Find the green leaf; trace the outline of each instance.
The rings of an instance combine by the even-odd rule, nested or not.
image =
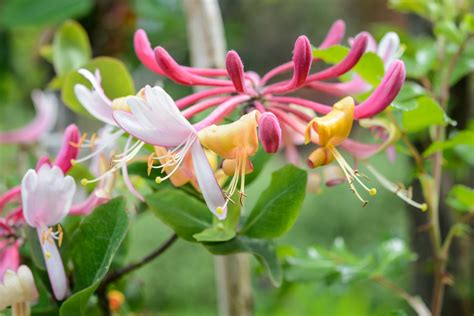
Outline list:
[[[40,242],[38,238],[38,235],[36,229],[26,225],[25,229],[26,239],[29,250],[30,257],[37,268],[42,271],[46,271],[46,268]]]
[[[452,207],[457,210],[464,212],[474,212],[474,189],[468,187],[464,185],[455,185],[448,194],[447,203]]]
[[[252,253],[265,268],[269,275],[270,279],[275,286],[280,286],[282,281],[282,273],[280,263],[277,256],[274,242],[266,240],[258,240],[247,238],[243,236],[239,236],[229,241],[216,243],[205,243],[206,248],[212,253],[218,255],[225,255],[244,252]]]
[[[72,238],[71,244],[73,247],[71,251],[71,255],[74,265],[75,288],[79,289],[83,289],[100,280],[106,273],[115,254],[126,235],[129,223],[128,216],[125,210],[126,204],[124,198],[115,198],[109,202],[96,208],[93,213],[84,219],[79,226]]]
[[[181,191],[174,189],[165,189],[145,197],[146,201],[153,213],[174,230],[179,237],[192,242],[197,242],[193,235],[200,233],[204,230],[212,227],[212,214],[205,204]]]
[[[101,84],[107,96],[111,99],[135,94],[134,84],[130,74],[124,64],[118,59],[107,57],[97,57],[81,67],[87,69],[93,73],[97,70],[99,70],[101,77]],[[81,75],[76,70],[66,76],[61,93],[62,100],[69,108],[78,113],[89,115],[77,99],[74,92],[74,86],[78,83],[90,88],[91,84]]]
[[[62,76],[66,75],[72,71],[77,69],[89,61],[92,55],[89,39],[86,32],[80,24],[74,21],[66,21],[55,34],[52,46],[53,53],[52,60],[54,68],[58,76]]]
[[[471,39],[471,45],[468,45],[459,58],[455,66],[450,79],[450,86],[452,86],[458,82],[462,78],[474,72],[474,41]]]
[[[384,73],[384,64],[381,58],[376,54],[372,52],[368,52],[363,55],[359,61],[353,69],[359,76],[369,83],[373,85],[377,85],[382,80]],[[338,63],[344,59],[350,51],[349,48],[339,45],[335,45],[325,49],[313,48],[313,57],[322,59],[326,63],[334,64]]]
[[[389,6],[393,9],[395,9],[402,12],[409,13],[414,13],[418,14],[422,16],[426,16],[428,14],[427,5],[427,0],[389,0]]]
[[[470,34],[474,34],[474,14],[465,14],[461,23],[460,26],[461,32],[462,30],[465,35]]]
[[[255,180],[260,175],[266,164],[270,159],[273,156],[265,152],[262,146],[260,146],[258,150],[254,156],[251,159],[254,169],[254,171],[247,175],[246,174],[245,182],[247,186]]]
[[[463,41],[463,37],[462,34],[453,21],[447,20],[448,21],[443,21],[435,25],[434,32],[437,37],[443,37],[452,42],[459,44]]]
[[[410,81],[404,84],[399,93],[391,105],[395,108],[404,111],[411,111],[417,107],[417,103],[415,98],[426,94],[425,88],[414,82]]]
[[[197,241],[202,242],[211,242],[228,241],[236,236],[236,229],[240,219],[240,215],[241,207],[239,202],[239,193],[237,191],[231,199],[237,203],[228,203],[227,210],[227,215],[225,219],[221,220],[214,216],[213,217],[213,226],[204,230],[197,234],[192,235]]]
[[[62,305],[60,311],[60,315],[85,315],[87,304],[90,297],[100,284],[101,280],[105,277],[115,255],[127,233],[129,222],[127,214],[125,210],[126,204],[124,198],[116,198],[107,203],[96,208],[92,214],[83,220],[73,236],[71,244],[73,247],[71,251],[71,255],[74,266],[74,276],[76,293],[67,299]]]
[[[402,114],[402,120],[404,128],[407,132],[416,132],[427,128],[434,125],[443,125],[445,122],[445,114],[444,112],[435,100],[429,97],[423,96],[416,99],[417,103],[417,107],[413,110],[404,112]]]
[[[254,208],[250,214],[240,233],[250,237],[261,238],[273,238],[281,236],[289,230],[295,222],[299,214],[305,195],[307,176],[306,172],[292,165],[287,165],[272,174],[272,178],[269,186],[260,196]]]
[[[453,136],[448,140],[444,141],[440,141],[434,142],[423,152],[423,157],[427,157],[437,152],[452,148],[459,145],[467,145],[474,148],[474,131],[465,130],[458,133]]]
[[[435,48],[436,46],[433,40],[423,39],[417,46],[414,56],[404,55],[402,59],[404,60],[406,68],[407,73],[407,77],[412,78],[420,78],[428,74],[428,73],[434,66],[437,60],[437,53]]]
[[[4,0],[2,3],[0,13],[0,25],[11,28],[14,27],[29,26],[52,25],[70,18],[81,17],[88,13],[92,7],[92,0],[59,0],[43,0],[39,1],[35,0]]]

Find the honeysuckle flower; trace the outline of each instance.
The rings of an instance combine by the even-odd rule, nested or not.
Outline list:
[[[55,123],[56,123],[58,107],[56,99],[53,94],[43,92],[39,90],[32,91],[32,98],[36,112],[36,117],[28,124],[20,128],[5,132],[0,132],[0,144],[30,144],[38,141],[43,136],[53,128]]]
[[[351,190],[365,206],[368,201],[361,196],[354,184],[354,180],[372,196],[377,193],[376,188],[368,188],[361,179],[364,176],[352,168],[338,151],[336,147],[342,144],[348,137],[351,131],[352,127],[354,111],[354,99],[347,97],[338,102],[333,106],[333,110],[324,116],[315,118],[308,123],[305,133],[305,140],[308,144],[311,140],[311,134],[313,131],[317,134],[320,147],[313,151],[308,158],[308,167],[313,168],[328,164],[335,159],[344,173]]]
[[[257,128],[260,115],[259,111],[255,110],[244,115],[238,120],[232,123],[218,126],[212,125],[199,131],[199,140],[201,144],[223,158],[223,169],[226,174],[232,177],[229,187],[226,191],[226,195],[229,199],[236,190],[239,183],[240,185],[241,204],[242,202],[242,197],[245,196],[245,175],[254,170],[249,158],[257,152],[258,148],[258,144]]]
[[[226,202],[204,151],[198,139],[198,130],[192,125],[188,121],[178,109],[171,97],[160,87],[152,87],[146,86],[142,97],[130,97],[127,101],[131,112],[120,110],[113,111],[113,117],[120,127],[139,140],[127,151],[122,154],[120,159],[115,162],[119,164],[124,164],[135,156],[141,147],[146,143],[156,146],[168,148],[168,152],[162,156],[150,158],[154,160],[167,159],[165,164],[157,166],[151,165],[152,168],[172,168],[165,177],[157,177],[156,181],[159,183],[171,177],[179,168],[185,160],[187,155],[191,155],[196,179],[208,207],[219,219],[226,218]]]
[[[263,114],[267,112],[275,114],[283,134],[283,142],[289,157],[295,158],[293,147],[287,141],[295,137],[286,134],[302,134],[301,127],[295,128],[301,122],[294,122],[295,117],[304,121],[303,126],[311,119],[302,110],[291,107],[295,105],[312,110],[320,114],[326,114],[333,110],[331,106],[298,97],[286,95],[304,88],[313,88],[312,85],[320,85],[333,84],[325,81],[335,79],[353,69],[370,45],[372,50],[377,48],[370,34],[362,32],[353,40],[349,53],[342,61],[323,70],[311,73],[311,66],[321,60],[312,56],[311,44],[306,36],[297,37],[292,60],[271,70],[260,78],[255,72],[245,71],[244,66],[237,52],[229,51],[226,57],[226,69],[209,69],[186,67],[177,63],[163,47],[157,47],[153,50],[144,30],[137,30],[134,40],[135,50],[139,59],[151,70],[180,84],[187,85],[201,85],[215,87],[210,89],[192,94],[176,101],[178,108],[183,110],[183,114],[187,119],[211,107],[217,107],[210,116],[197,125],[197,129],[216,123],[239,106],[256,109]],[[370,118],[382,111],[390,104],[401,88],[405,77],[404,64],[396,59],[389,66],[381,82],[367,100],[356,106],[354,117],[358,119]],[[340,42],[344,35],[344,22],[336,21],[318,48],[327,48]],[[391,37],[383,42],[381,49],[385,55],[392,56],[389,43],[393,41]],[[293,74],[291,79],[273,82],[276,77],[293,69]],[[343,95],[350,95],[358,92],[349,86],[338,91]],[[265,141],[264,148],[268,145]],[[262,132],[268,128],[262,128]]]
[[[68,290],[68,284],[64,268],[60,254],[54,240],[58,240],[58,245],[61,246],[63,235],[61,227],[59,224],[68,213],[70,209],[76,188],[73,178],[69,176],[65,176],[60,168],[56,166],[51,167],[47,164],[43,164],[38,171],[31,169],[24,176],[21,184],[23,213],[26,221],[29,226],[36,228],[39,239],[41,241],[42,249],[50,281],[54,295],[57,300],[62,300],[67,296]],[[58,231],[53,233],[53,228],[49,228],[58,224]]]
[[[79,69],[78,72],[88,80],[92,86],[92,90],[80,84],[76,84],[74,88],[75,94],[78,99],[87,111],[98,120],[106,124],[98,136],[93,134],[90,140],[86,140],[87,134],[84,135],[78,146],[89,148],[92,150],[90,154],[75,161],[75,163],[80,163],[107,153],[112,151],[117,145],[119,139],[125,132],[117,128],[117,124],[113,117],[113,110],[123,109],[127,110],[126,97],[118,98],[111,100],[107,97],[101,85],[101,78],[99,70],[96,70],[94,74],[85,69]],[[127,164],[122,164],[116,170],[121,169],[124,181],[130,192],[141,201],[144,201],[144,197],[136,190],[131,181],[128,174]],[[131,139],[128,140],[125,150],[128,150]],[[97,165],[97,159],[92,165]]]
[[[0,311],[1,311],[10,306],[12,307],[12,315],[25,316],[30,315],[30,304],[34,302],[38,299],[38,293],[33,275],[30,269],[25,264],[16,269],[12,270],[10,269],[5,272],[4,276],[0,280],[4,279],[0,284]]]

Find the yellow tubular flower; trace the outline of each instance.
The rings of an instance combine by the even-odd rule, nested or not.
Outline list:
[[[224,160],[223,168],[226,175],[233,176],[226,193],[227,197],[232,196],[235,191],[240,179],[240,184],[241,204],[242,202],[242,197],[245,196],[244,190],[245,182],[245,175],[253,170],[249,157],[254,155],[258,149],[258,140],[257,129],[260,113],[256,110],[242,116],[239,120],[232,123],[218,126],[214,125],[205,128],[198,132],[199,142],[205,147],[225,159]]]
[[[323,117],[317,117],[310,121],[307,126],[305,132],[305,143],[308,144],[311,139],[311,128],[319,135],[320,146],[324,147],[330,145],[336,146],[342,143],[349,135],[352,127],[354,108],[355,106],[354,101],[351,97],[347,97],[333,105],[333,110]]]
[[[360,194],[354,185],[354,179],[372,196],[376,194],[376,188],[369,188],[363,183],[361,178],[367,178],[352,168],[337,150],[336,146],[340,145],[343,141],[347,139],[352,129],[354,108],[355,106],[354,101],[351,97],[347,97],[333,105],[333,109],[329,113],[322,117],[317,117],[310,121],[307,126],[305,132],[305,142],[308,143],[311,141],[311,131],[314,130],[319,135],[319,144],[321,147],[312,152],[308,158],[307,162],[309,167],[313,168],[328,164],[335,159],[341,168],[349,184],[351,190],[365,206],[368,202]]]

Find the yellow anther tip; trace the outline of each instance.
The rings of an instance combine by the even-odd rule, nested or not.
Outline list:
[[[372,196],[374,196],[378,193],[377,192],[376,188],[372,188],[369,190],[369,194]]]
[[[51,254],[49,251],[46,251],[45,254],[46,259],[50,259],[52,255]]]
[[[216,212],[218,215],[222,215],[223,213],[224,212],[222,207],[218,207],[216,208]]]
[[[429,206],[425,203],[421,204],[421,209],[423,212],[427,211],[428,207]]]
[[[81,185],[85,186],[89,183],[87,179],[83,178],[83,180],[82,178],[80,182],[81,184]]]
[[[158,184],[160,184],[162,182],[162,178],[158,176],[158,177],[155,178],[155,182]]]

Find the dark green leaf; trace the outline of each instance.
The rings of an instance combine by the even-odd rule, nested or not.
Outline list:
[[[75,287],[78,291],[66,300],[61,306],[60,313],[62,316],[77,315],[85,315],[87,304],[91,295],[93,294],[108,271],[115,255],[127,233],[129,222],[127,214],[125,210],[126,204],[124,198],[116,198],[107,203],[96,208],[93,213],[83,220],[72,238],[71,246],[73,245],[71,255],[74,265],[74,273]]]
[[[266,269],[274,286],[280,286],[282,279],[282,273],[280,263],[276,254],[276,250],[273,241],[249,239],[243,236],[239,236],[229,241],[214,243],[205,243],[206,248],[212,253],[218,255],[225,255],[244,252],[248,252],[253,254]]]
[[[67,21],[59,28],[54,37],[52,48],[52,59],[54,68],[58,76],[62,76],[66,75],[72,71],[77,69],[89,61],[92,55],[88,36],[86,32],[79,23],[72,21]]]
[[[200,233],[204,230],[212,227],[212,214],[205,204],[181,191],[174,189],[164,189],[146,197],[146,201],[152,212],[175,231],[178,236],[188,241],[196,241],[193,235]]]
[[[305,195],[307,176],[306,172],[292,165],[288,165],[273,173],[270,185],[261,195],[243,227],[241,234],[251,237],[260,238],[273,238],[281,236],[289,230],[295,222],[299,214]]]
[[[124,198],[116,198],[107,203],[96,208],[93,213],[84,219],[77,229],[72,239],[71,244],[73,247],[71,252],[74,265],[75,288],[79,289],[83,289],[100,280],[106,273],[115,254],[126,235],[128,228],[129,220],[125,210],[126,204]]]
[[[93,73],[97,70],[99,70],[101,77],[101,84],[107,96],[111,99],[135,94],[135,90],[132,78],[125,66],[120,60],[108,57],[97,57],[81,67],[87,69]],[[89,115],[77,99],[74,92],[74,86],[79,83],[91,88],[91,84],[81,75],[76,71],[67,75],[62,88],[61,95],[63,102],[74,111],[78,113]]]

